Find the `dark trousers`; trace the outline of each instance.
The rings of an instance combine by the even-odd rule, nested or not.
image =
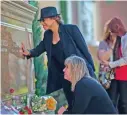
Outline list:
[[[63,86],[63,90],[68,103],[68,110],[71,110],[72,108],[73,96],[74,96],[72,91],[71,90],[71,83],[69,81],[65,80],[64,79]]]
[[[115,107],[118,108],[118,112],[121,114],[127,114],[127,81],[113,80],[111,81],[111,85],[108,91],[108,93]]]

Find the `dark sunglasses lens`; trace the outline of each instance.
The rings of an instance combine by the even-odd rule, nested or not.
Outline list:
[[[44,22],[44,19],[41,19],[40,22]]]

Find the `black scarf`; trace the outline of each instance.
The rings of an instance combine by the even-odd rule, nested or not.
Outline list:
[[[121,37],[117,36],[116,41],[113,52],[113,61],[115,61],[119,59],[120,59],[120,53],[119,55],[120,50],[119,52],[121,45]]]

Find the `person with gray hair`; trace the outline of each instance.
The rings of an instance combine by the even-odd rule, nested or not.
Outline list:
[[[63,71],[64,71],[64,78],[72,83],[72,91],[74,92],[74,96],[73,105],[71,110],[67,110],[63,107],[62,107],[58,110],[58,114],[94,114],[116,114],[117,112],[114,106],[107,93],[100,83],[91,77],[89,73],[88,69],[85,62],[83,58],[76,56],[69,56],[65,61],[65,67]]]
[[[75,86],[78,81],[85,75],[89,77],[90,75],[89,76],[89,71],[83,58],[81,58],[77,56],[72,56],[68,57],[65,61],[65,66],[69,64],[71,64],[71,68],[70,68],[72,72],[73,73],[71,73],[73,77],[71,78],[72,82],[72,91],[74,91]],[[65,75],[64,78],[64,79],[68,80],[68,77],[67,79]],[[63,71],[65,72],[66,66]]]
[[[27,50],[24,45],[23,43],[21,46],[21,51],[22,55],[26,57],[28,59],[33,57],[37,57],[41,55],[42,53],[46,52],[48,61],[47,65],[48,71],[47,81],[46,90],[46,94],[49,94],[62,88],[66,97],[69,106],[68,107],[68,108],[72,109],[72,98],[73,94],[71,90],[71,83],[68,81],[64,79],[64,75],[63,70],[64,66],[64,62],[66,58],[73,54],[77,55],[83,58],[86,62],[87,66],[89,70],[90,75],[94,77],[96,80],[96,76],[94,72],[95,70],[94,64],[93,60],[86,43],[85,40],[85,39],[77,26],[72,24],[62,24],[60,19],[60,15],[57,11],[56,7],[50,6],[49,6],[41,9],[41,16],[39,20],[41,24],[45,31],[43,40],[34,48],[30,50]]]

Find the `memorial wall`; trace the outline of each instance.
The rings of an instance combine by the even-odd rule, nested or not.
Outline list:
[[[18,95],[26,93],[30,93],[34,91],[34,84],[33,63],[32,59],[28,60],[24,58],[21,54],[21,48],[20,50],[21,44],[23,42],[27,49],[29,49],[33,47],[32,30],[32,21],[34,18],[35,13],[37,10],[38,9],[22,1],[2,1],[1,8],[1,96],[2,100],[7,99],[11,96],[10,93],[10,89],[14,89],[15,93],[15,95]]]

